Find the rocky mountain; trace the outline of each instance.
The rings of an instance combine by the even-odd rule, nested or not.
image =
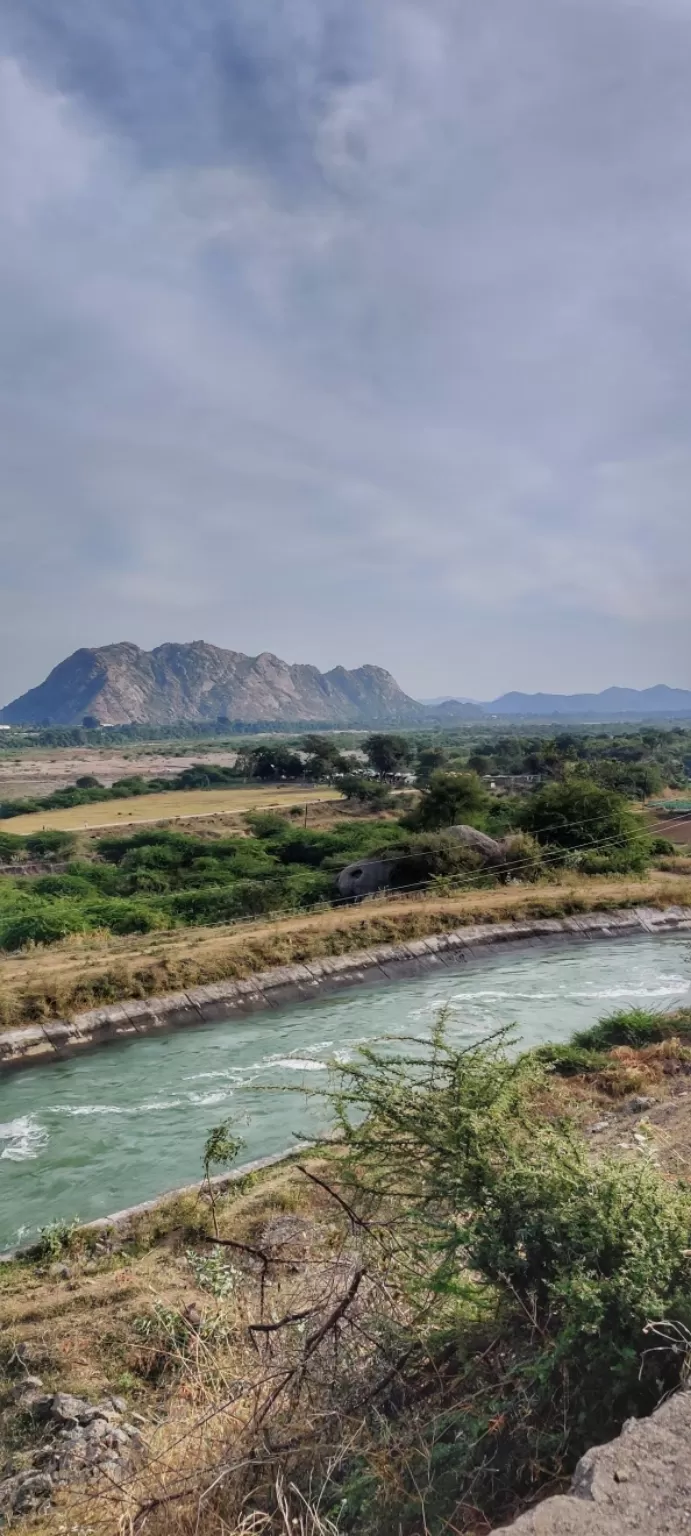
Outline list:
[[[198,641],[187,644],[163,644],[149,653],[128,642],[77,651],[57,666],[42,684],[10,703],[0,714],[3,724],[81,724],[86,715],[106,724],[142,723],[167,724],[179,721],[214,721],[221,717],[243,722],[266,721],[276,722],[309,721],[337,724],[416,724],[428,719],[427,712],[401,690],[389,672],[369,664],[350,671],[340,666],[324,674],[312,665],[290,665],[268,652],[253,657]]]

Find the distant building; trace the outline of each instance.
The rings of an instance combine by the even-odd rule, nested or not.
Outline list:
[[[521,790],[535,789],[545,781],[545,774],[487,774],[482,776],[489,789],[501,793],[505,793]]]

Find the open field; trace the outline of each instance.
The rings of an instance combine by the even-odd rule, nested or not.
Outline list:
[[[558,882],[470,891],[461,894],[375,899],[358,906],[210,927],[197,927],[123,937],[86,934],[47,947],[0,955],[0,1027],[14,1027],[33,1020],[67,1015],[107,1002],[151,996],[231,978],[242,978],[269,967],[447,931],[473,921],[497,921],[610,909],[622,906],[687,904],[691,898],[691,881],[675,873],[654,871],[646,878],[566,876]]]
[[[217,750],[201,747],[195,752],[187,746],[173,749],[140,748],[129,750],[106,749],[49,749],[15,755],[0,752],[0,799],[4,800],[46,795],[72,784],[81,776],[94,775],[108,788],[119,778],[136,775],[147,777],[173,777],[192,762],[204,762],[232,768],[237,760],[237,751],[221,748]]]
[[[28,835],[48,828],[72,832],[147,824],[161,821],[184,820],[215,814],[236,814],[255,809],[261,810],[342,799],[336,789],[301,788],[295,785],[284,786],[272,784],[268,786],[195,790],[177,790],[77,806],[71,808],[37,812],[0,821],[0,829],[18,835]]]

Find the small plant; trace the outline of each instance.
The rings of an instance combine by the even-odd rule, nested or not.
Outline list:
[[[211,1129],[204,1144],[203,1159],[204,1175],[211,1205],[214,1234],[218,1237],[218,1229],[214,1191],[211,1179],[211,1170],[212,1166],[227,1167],[234,1161],[245,1144],[243,1139],[232,1132],[230,1128],[230,1121],[226,1120]]]
[[[63,1219],[58,1219],[41,1229],[37,1246],[38,1256],[44,1260],[55,1261],[72,1248],[76,1234],[80,1226],[79,1218],[75,1217],[71,1222]]]
[[[200,1254],[193,1250],[187,1250],[186,1257],[192,1271],[196,1283],[200,1288],[208,1291],[218,1300],[224,1300],[235,1291],[237,1276],[236,1272],[225,1260],[221,1249],[217,1245],[207,1254]]]

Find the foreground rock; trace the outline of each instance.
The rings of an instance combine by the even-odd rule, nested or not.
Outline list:
[[[120,1398],[109,1398],[94,1404],[68,1393],[43,1394],[40,1378],[27,1377],[12,1390],[12,1402],[44,1428],[44,1439],[33,1452],[30,1466],[13,1471],[0,1482],[0,1524],[6,1517],[41,1510],[49,1504],[56,1490],[70,1483],[105,1473],[111,1481],[121,1481],[144,1451],[144,1440],[136,1426],[122,1421],[127,1406]]]
[[[678,1392],[646,1420],[629,1420],[616,1440],[587,1452],[577,1466],[570,1495],[551,1498],[517,1520],[512,1526],[500,1528],[514,1536],[632,1536],[669,1536],[691,1532],[691,1392]]]

